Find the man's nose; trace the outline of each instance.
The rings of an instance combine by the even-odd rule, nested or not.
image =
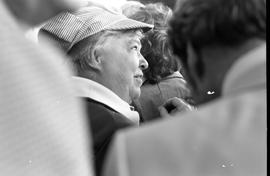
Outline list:
[[[139,63],[139,68],[142,70],[144,70],[148,68],[148,63],[145,58],[141,55]]]

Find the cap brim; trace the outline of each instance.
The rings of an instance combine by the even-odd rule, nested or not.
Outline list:
[[[145,32],[146,32],[150,30],[155,26],[150,24],[149,24],[134,20],[133,19],[125,18],[126,19],[122,19],[106,27],[107,30],[121,30],[138,29],[142,29],[144,33]]]

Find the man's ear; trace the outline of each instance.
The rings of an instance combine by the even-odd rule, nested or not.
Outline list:
[[[91,53],[91,57],[89,57],[89,61],[88,64],[92,69],[97,70],[101,70],[102,68],[102,56],[100,50],[100,48],[96,47],[96,49],[95,47]]]

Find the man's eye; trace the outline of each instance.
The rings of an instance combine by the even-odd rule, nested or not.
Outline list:
[[[140,48],[138,46],[132,46],[132,48],[130,49],[137,50]]]

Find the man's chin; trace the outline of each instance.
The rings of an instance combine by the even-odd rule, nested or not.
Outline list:
[[[138,99],[140,97],[141,93],[141,91],[139,87],[138,89],[140,90],[134,90],[131,94],[131,99],[134,100]]]

